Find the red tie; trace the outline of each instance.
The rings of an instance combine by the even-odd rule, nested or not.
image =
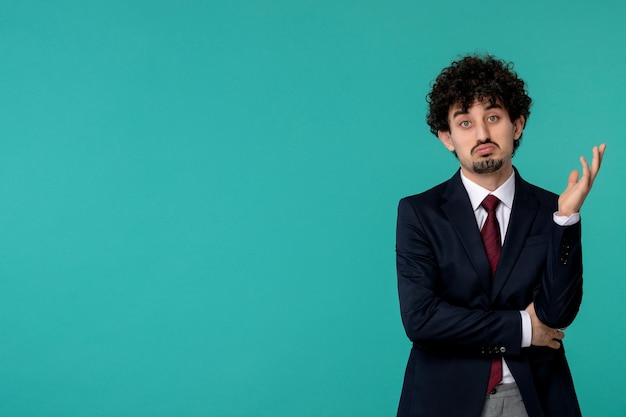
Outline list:
[[[501,251],[501,245],[500,230],[496,215],[496,209],[501,200],[493,195],[488,195],[481,204],[488,213],[486,220],[481,230],[482,239],[490,266],[492,280],[494,277]],[[499,384],[502,379],[502,358],[497,358],[492,361],[487,393],[489,393]]]

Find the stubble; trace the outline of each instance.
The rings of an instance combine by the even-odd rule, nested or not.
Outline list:
[[[473,162],[473,168],[474,172],[478,174],[482,174],[491,173],[499,170],[503,165],[503,159],[487,159],[484,160]]]

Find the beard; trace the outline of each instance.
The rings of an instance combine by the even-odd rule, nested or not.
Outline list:
[[[503,165],[503,159],[488,159],[480,161],[473,162],[473,170],[478,174],[482,174],[494,172],[500,169]]]

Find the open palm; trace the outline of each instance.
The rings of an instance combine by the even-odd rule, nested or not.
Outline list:
[[[579,211],[591,189],[594,181],[599,171],[606,147],[606,143],[599,146],[594,146],[591,167],[588,164],[584,157],[580,156],[580,160],[582,167],[582,175],[579,179],[579,174],[578,170],[573,170],[569,175],[567,187],[560,196],[558,202],[558,214],[564,216],[568,216]]]

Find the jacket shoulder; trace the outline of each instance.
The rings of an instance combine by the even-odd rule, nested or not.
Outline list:
[[[404,197],[399,201],[401,206],[406,204],[416,206],[427,205],[430,203],[434,203],[439,202],[444,191],[448,186],[451,180],[448,180],[420,193]]]
[[[532,196],[541,202],[556,207],[558,200],[559,196],[552,192],[523,180],[521,177],[518,177],[517,187],[524,190],[526,195]],[[518,194],[519,190],[516,190],[516,195]]]

